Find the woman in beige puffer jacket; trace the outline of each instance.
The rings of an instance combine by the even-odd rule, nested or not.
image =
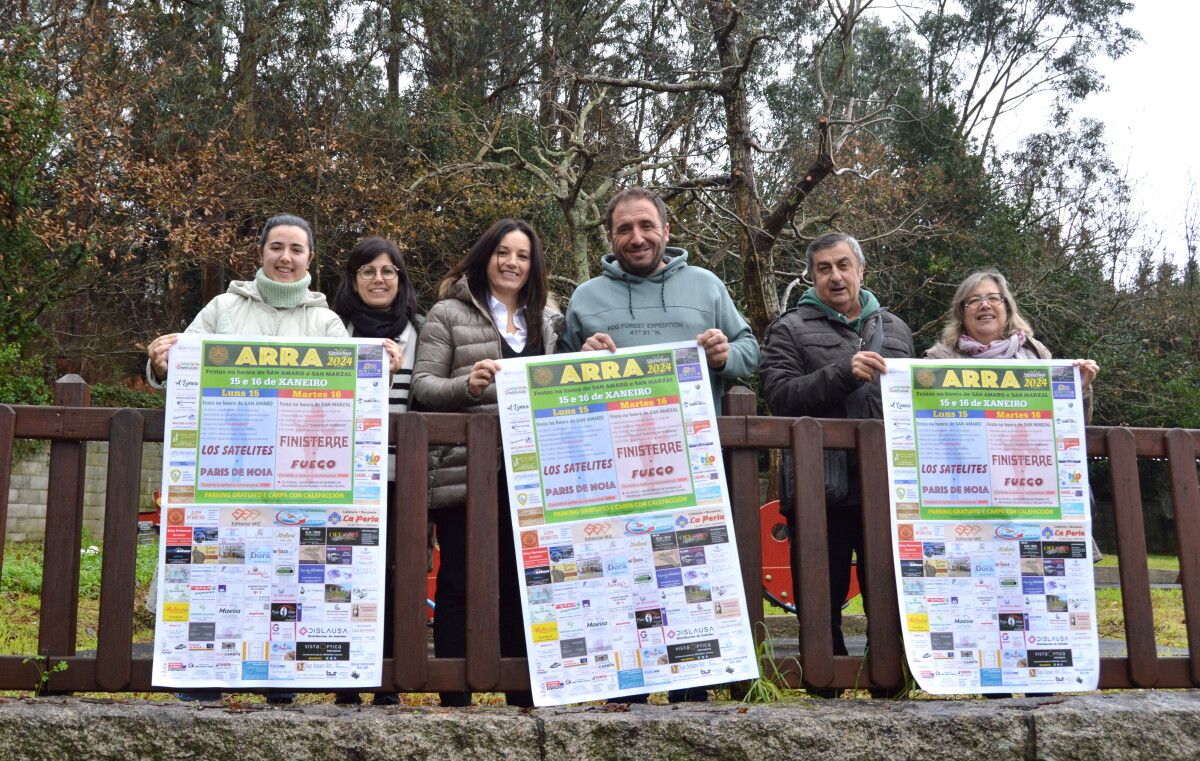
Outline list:
[[[465,275],[440,289],[441,300],[429,311],[421,336],[414,372],[413,393],[420,408],[428,411],[497,413],[495,384],[487,386],[479,398],[473,398],[467,389],[467,378],[479,360],[502,358],[501,337],[487,310],[470,292]],[[466,448],[457,446],[431,451],[430,510],[466,503]],[[543,308],[542,331],[542,346],[548,347],[544,353],[552,353],[564,325],[564,317],[551,306]]]

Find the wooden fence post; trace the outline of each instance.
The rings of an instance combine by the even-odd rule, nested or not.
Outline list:
[[[71,655],[75,654],[86,460],[86,443],[82,441],[55,440],[50,445],[49,477],[43,562],[43,576],[39,628],[39,656]],[[71,407],[86,407],[90,405],[90,387],[79,375],[67,374],[55,383],[54,406],[65,408],[59,412],[59,429],[70,423]]]
[[[749,620],[755,644],[759,645],[767,637],[763,619],[761,583],[761,554],[759,508],[760,501],[756,450],[747,448],[722,450],[734,531],[736,539]],[[741,425],[744,436],[745,418],[757,415],[757,397],[750,389],[734,385],[724,396],[723,416],[743,418]],[[736,699],[743,697],[749,682],[731,684],[731,698]]]
[[[96,677],[97,686],[106,691],[118,691],[128,688],[132,673],[132,652],[133,618],[135,599],[138,519],[144,428],[144,419],[137,410],[123,409],[114,414],[109,441],[106,492]]]
[[[467,689],[475,691],[493,691],[500,680],[500,637],[499,580],[497,478],[499,431],[497,418],[490,415],[471,415],[467,425],[467,550],[466,673]]]
[[[1159,667],[1154,631],[1154,619],[1150,591],[1143,514],[1138,473],[1136,439],[1129,429],[1116,428],[1108,431],[1106,435],[1111,469],[1117,539],[1122,600],[1128,655],[1129,678],[1135,686],[1147,688],[1155,686],[1159,678]]]
[[[791,425],[791,444],[794,491],[792,509],[796,536],[790,537],[790,560],[797,585],[793,590],[793,598],[797,608],[803,680],[805,684],[817,688],[829,688],[835,678],[830,599],[830,562],[828,550],[828,530],[824,488],[824,434],[821,426],[814,418],[804,417],[795,420]]]
[[[397,689],[414,690],[422,688],[428,678],[425,602],[426,596],[426,529],[428,518],[428,424],[424,416],[415,412],[391,416],[393,440],[397,442],[394,525],[389,527],[392,537],[391,546],[395,561],[393,596],[387,603],[393,606],[393,674],[384,677]]]
[[[871,682],[878,687],[896,691],[904,686],[902,636],[891,542],[891,512],[886,479],[886,443],[883,421],[865,420],[857,428],[863,519],[864,548],[867,559],[865,601],[866,605],[869,650],[868,667]]]
[[[5,404],[0,404],[0,576],[2,576],[3,564],[3,550],[6,534],[9,493],[14,453],[16,414],[12,407]]]
[[[763,620],[761,582],[761,556],[757,451],[749,448],[729,449],[724,453],[728,488],[730,492],[731,507],[750,622],[756,644],[765,636],[762,625]],[[724,415],[732,417],[748,417],[756,414],[756,396],[748,388],[738,386],[730,389],[725,397]]]
[[[1200,487],[1197,476],[1195,444],[1187,431],[1180,429],[1166,431],[1165,438],[1172,484],[1172,494],[1176,519],[1177,553],[1180,563],[1180,578],[1184,603],[1190,665],[1190,674],[1193,684],[1200,685]]]

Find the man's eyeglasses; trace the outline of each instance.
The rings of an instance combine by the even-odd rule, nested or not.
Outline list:
[[[398,270],[394,267],[387,265],[377,269],[376,267],[370,265],[366,265],[357,269],[357,276],[360,280],[367,281],[373,280],[377,275],[381,276],[383,280],[395,280],[398,276]]]
[[[1002,295],[998,293],[992,293],[979,296],[973,296],[966,299],[962,302],[964,308],[969,309],[978,308],[985,300],[990,306],[997,307],[1004,303]]]

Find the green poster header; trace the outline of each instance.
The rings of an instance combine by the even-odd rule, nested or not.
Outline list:
[[[203,341],[201,387],[210,388],[232,385],[244,385],[230,379],[262,379],[261,386],[288,387],[318,387],[331,390],[354,391],[357,377],[356,345],[307,344],[300,342],[293,344],[270,344],[254,342],[222,341]]]
[[[1047,411],[1053,408],[1050,381],[1050,368],[1045,366],[986,369],[967,366],[940,366],[936,367],[914,367],[912,371],[913,389],[912,393],[913,407],[917,410],[973,409]]]
[[[1050,371],[1048,367],[1025,367],[988,369],[966,366],[944,367],[913,367],[914,393],[926,390],[967,390],[990,391],[1024,390],[1049,391]]]
[[[649,354],[625,356],[613,359],[579,360],[533,364],[529,366],[530,381],[534,389],[573,387],[600,381],[622,381],[637,380],[658,376],[674,377],[675,369],[673,358],[670,352],[655,352]]]
[[[557,409],[561,415],[587,413],[593,404],[617,404],[625,407],[653,405],[657,398],[678,396],[679,388],[675,362],[671,352],[657,351],[608,359],[540,362],[528,364],[527,370],[531,389],[530,400],[535,411]],[[577,409],[566,409],[578,404]]]

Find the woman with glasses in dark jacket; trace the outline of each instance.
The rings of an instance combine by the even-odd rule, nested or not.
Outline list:
[[[402,413],[408,410],[419,331],[424,321],[417,306],[415,291],[409,278],[402,253],[392,240],[372,235],[359,241],[350,252],[343,268],[342,279],[332,301],[332,309],[343,320],[350,337],[382,338],[393,367],[389,392],[389,413]],[[390,603],[394,581],[394,564],[390,544],[386,536],[381,538],[386,560],[383,648],[384,658],[392,656],[393,607]],[[388,526],[396,519],[394,512],[396,442],[389,439],[387,505]],[[391,705],[399,703],[396,691],[374,693],[374,705]],[[335,701],[339,704],[357,704],[361,702],[360,694],[353,692],[338,692]]]

